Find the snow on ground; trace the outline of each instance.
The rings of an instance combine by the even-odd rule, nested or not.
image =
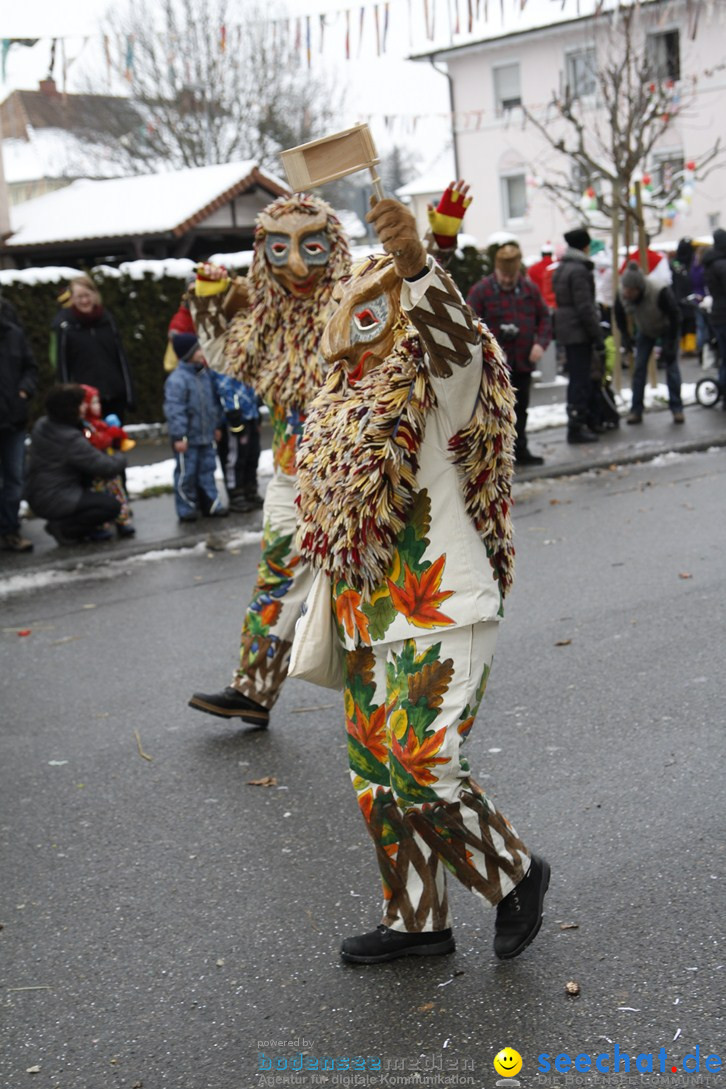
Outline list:
[[[80,562],[76,569],[45,569],[0,579],[0,600],[25,592],[53,588],[83,581],[102,581],[117,577],[119,573],[147,563],[206,555],[210,549],[206,541],[202,541],[191,547],[182,548],[156,549],[130,557],[111,559],[106,563],[88,566]],[[240,531],[224,541],[223,550],[232,552],[247,545],[259,544],[262,536],[261,531]],[[215,545],[215,551],[220,549]]]
[[[527,429],[528,434],[567,424],[566,404],[561,403],[531,407],[528,412]],[[645,405],[646,409],[656,406],[668,406],[668,390],[666,384],[660,382],[656,388],[646,385],[645,396]],[[695,383],[683,383],[681,387],[681,394],[684,405],[695,404]],[[631,401],[630,389],[626,389],[616,398],[621,415],[629,410]],[[555,385],[563,384],[558,381]]]
[[[126,472],[127,488],[130,498],[137,498],[146,491],[153,488],[172,488],[175,460],[171,458],[163,461],[147,465],[129,467]],[[272,450],[265,450],[261,452],[258,468],[258,477],[271,477],[273,473]],[[221,482],[223,477],[218,461],[215,479]]]
[[[132,498],[137,497],[150,488],[163,487],[171,488],[173,483],[174,459],[170,459],[150,465],[130,467],[127,471],[127,482],[129,493]],[[565,426],[567,422],[566,405],[556,404],[535,406],[529,409],[527,430],[529,434],[560,426]],[[645,398],[646,409],[656,406],[668,406],[668,391],[665,383],[659,383],[656,389],[646,385]],[[268,449],[261,452],[257,476],[267,478],[273,475],[272,451]],[[695,383],[684,383],[681,388],[682,398],[685,405],[695,403]],[[624,390],[618,401],[621,413],[627,412],[630,405],[630,390]],[[222,479],[220,467],[218,463],[216,476],[218,480]]]

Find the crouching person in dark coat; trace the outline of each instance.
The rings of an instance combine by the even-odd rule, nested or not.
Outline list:
[[[44,528],[61,545],[87,541],[109,540],[112,534],[105,524],[116,520],[122,506],[115,497],[107,493],[92,490],[91,484],[94,478],[111,479],[121,474],[126,467],[126,458],[121,454],[108,454],[95,449],[85,437],[80,413],[84,397],[83,389],[77,385],[62,385],[51,390],[46,399],[46,415],[38,420],[31,433],[31,449],[26,490],[26,497],[34,513],[49,520]]]

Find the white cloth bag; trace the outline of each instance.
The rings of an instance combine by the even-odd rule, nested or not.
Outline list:
[[[343,664],[344,649],[338,637],[333,611],[331,585],[329,578],[325,573],[318,571],[295,628],[288,671],[289,675],[326,688],[342,690],[344,681]]]

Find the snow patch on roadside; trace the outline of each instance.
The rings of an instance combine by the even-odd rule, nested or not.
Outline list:
[[[86,581],[104,581],[128,573],[135,567],[150,563],[194,556],[204,556],[219,550],[229,552],[251,545],[260,545],[262,538],[262,530],[241,530],[224,540],[222,548],[214,547],[205,539],[190,547],[155,549],[128,557],[108,560],[99,564],[84,565],[81,561],[74,569],[56,568],[44,569],[24,574],[16,574],[0,580],[0,600],[22,593],[52,589]]]

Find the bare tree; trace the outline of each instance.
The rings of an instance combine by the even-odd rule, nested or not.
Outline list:
[[[624,224],[626,237],[642,235],[646,224],[651,233],[657,233],[672,204],[682,196],[684,184],[705,178],[722,154],[719,141],[693,161],[665,163],[657,169],[657,153],[667,135],[677,135],[677,122],[687,119],[696,92],[695,83],[681,80],[678,33],[648,35],[648,30],[658,25],[650,20],[658,15],[643,4],[619,4],[614,11],[600,14],[592,23],[593,33],[588,65],[571,73],[563,88],[556,92],[543,111],[522,107],[527,122],[535,127],[550,148],[559,154],[554,161],[548,156],[544,177],[537,183],[564,210],[574,211],[580,219],[600,225],[603,214],[612,221],[616,239],[618,222]],[[653,176],[646,204],[637,198],[637,190],[648,171]],[[583,200],[583,192],[592,189],[590,209]]]
[[[124,14],[116,14],[103,32],[124,54],[130,98],[142,122],[116,143],[116,154],[129,170],[138,172],[162,168],[199,166],[251,158],[262,165],[279,169],[278,150],[311,140],[329,131],[342,100],[308,66],[294,21],[267,18],[262,9],[242,0],[168,0],[155,4],[142,4],[134,0]],[[90,140],[103,138],[103,116],[98,117],[97,131],[87,133]]]

